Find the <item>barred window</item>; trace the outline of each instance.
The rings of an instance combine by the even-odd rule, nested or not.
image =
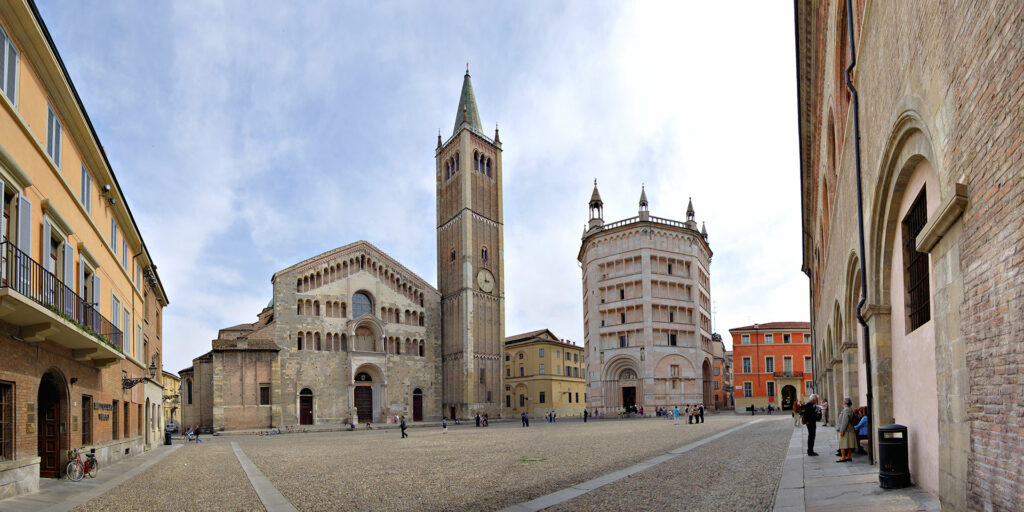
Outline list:
[[[82,409],[81,413],[82,429],[82,444],[87,445],[92,444],[92,425],[93,405],[92,396],[82,395]]]
[[[13,384],[7,383],[0,383],[0,461],[14,460],[13,442],[14,428],[14,409],[13,405],[14,399],[14,389]]]
[[[752,382],[744,382],[743,385],[743,396],[746,397],[752,397]]]
[[[916,251],[916,238],[927,222],[926,199],[926,191],[922,190],[902,221],[904,248],[904,258],[905,308],[907,320],[907,333],[911,332],[930,320],[930,302],[928,254]]]

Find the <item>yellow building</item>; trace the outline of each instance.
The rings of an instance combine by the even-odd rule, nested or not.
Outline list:
[[[558,338],[550,331],[545,329],[507,337],[505,343],[504,405],[505,415],[515,417],[526,411],[534,418],[540,418],[553,410],[559,417],[581,416],[586,405],[584,351],[582,347]]]
[[[164,425],[172,424],[180,428],[181,424],[180,393],[180,379],[177,375],[163,370],[162,375],[163,391]]]
[[[28,0],[0,1],[0,427],[0,497],[36,491],[41,478],[61,477],[69,448],[78,447],[94,450],[102,465],[143,452],[157,444],[162,430],[160,369],[162,365],[161,309],[168,304],[156,268],[94,128],[57,49],[34,3]]]

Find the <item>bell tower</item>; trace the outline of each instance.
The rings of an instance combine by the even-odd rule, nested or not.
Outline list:
[[[444,414],[449,417],[467,417],[479,412],[500,418],[503,395],[504,296],[503,255],[502,149],[497,126],[491,139],[483,131],[467,65],[452,135],[444,141],[439,131],[436,152],[436,191],[438,288],[441,294],[441,319],[443,395]]]

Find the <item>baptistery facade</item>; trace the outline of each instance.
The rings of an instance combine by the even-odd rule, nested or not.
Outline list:
[[[713,409],[712,381],[713,356],[711,343],[712,331],[710,315],[710,265],[712,254],[704,227],[698,231],[691,200],[685,222],[651,216],[645,191],[641,192],[638,216],[607,224],[603,221],[603,205],[595,183],[590,205],[590,220],[577,258],[582,266],[587,395],[587,409],[612,412],[620,407],[640,406],[652,412],[655,408],[702,402]]]

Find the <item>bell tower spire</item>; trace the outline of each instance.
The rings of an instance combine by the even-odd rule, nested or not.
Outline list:
[[[469,72],[469,66],[467,61],[466,71],[464,78],[454,127],[453,134],[457,134],[463,124],[468,124],[469,128],[482,134],[482,125],[473,89]]]

